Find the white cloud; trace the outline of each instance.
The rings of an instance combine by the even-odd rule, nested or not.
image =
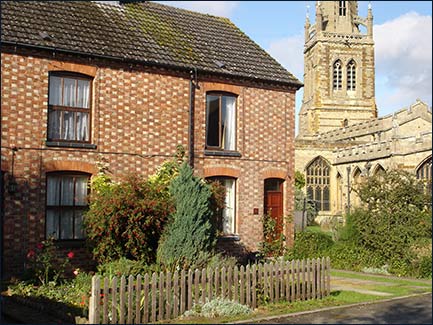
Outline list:
[[[158,1],[161,3],[176,7],[194,11],[213,15],[226,17],[230,17],[234,11],[239,5],[239,1]]]
[[[267,52],[273,57],[281,64],[290,72],[295,75],[298,79],[303,80],[303,70],[304,72],[303,58],[304,36],[300,34],[272,41],[268,47]]]
[[[423,16],[415,12],[411,12],[380,25],[374,25],[374,33],[376,60],[376,70],[377,80],[380,80],[381,88],[388,88],[386,97],[379,97],[379,93],[377,93],[377,98],[379,109],[386,109],[387,113],[406,106],[414,102],[418,98],[432,105],[432,20],[431,16]]]

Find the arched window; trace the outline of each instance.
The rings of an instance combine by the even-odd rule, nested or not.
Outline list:
[[[352,60],[348,63],[347,68],[347,90],[351,91],[355,91],[356,89],[356,64],[354,60]]]
[[[342,16],[346,16],[346,1],[339,1],[339,15]]]
[[[344,119],[343,122],[343,127],[348,127],[349,121],[348,123],[348,119]]]
[[[357,189],[359,189],[359,185],[361,184],[362,180],[362,173],[360,168],[358,167],[356,167],[353,173],[352,194],[353,192],[352,198],[353,206],[359,206],[361,202],[359,197],[357,193],[356,192]]]
[[[308,196],[315,201],[318,210],[323,211],[330,211],[330,165],[321,157],[317,157],[307,168],[307,177],[306,181],[307,191]]]
[[[342,88],[342,65],[340,60],[336,60],[333,66],[333,89],[336,90],[341,90]]]
[[[386,172],[384,168],[379,164],[375,167],[373,174],[373,175],[378,177],[382,177],[384,176]]]
[[[431,156],[421,164],[418,168],[416,172],[417,178],[424,181],[425,185],[426,192],[430,194],[431,197],[432,191],[432,158]]]
[[[221,177],[217,176],[206,179],[211,182],[219,182],[225,191],[224,204],[224,208],[217,212],[216,217],[216,225],[219,231],[224,235],[230,235],[235,234],[236,230],[236,179],[229,177]]]
[[[337,182],[337,209],[338,211],[342,211],[343,207],[343,179],[340,173],[338,173],[337,176],[336,180]]]

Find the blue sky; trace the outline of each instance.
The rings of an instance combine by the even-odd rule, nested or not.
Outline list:
[[[411,105],[418,98],[432,106],[432,1],[370,1],[373,9],[376,70],[376,101],[380,117]],[[314,22],[315,1],[157,1],[162,3],[178,7],[210,14],[227,17],[234,23],[246,34],[263,48],[299,79],[303,82],[303,41],[305,17],[308,5],[312,22]],[[369,1],[359,1],[359,13],[360,17],[366,17]],[[298,113],[302,100],[302,88],[297,95],[296,105]]]

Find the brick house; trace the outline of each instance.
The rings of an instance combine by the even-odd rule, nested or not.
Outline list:
[[[160,164],[175,154],[178,145],[182,145],[196,174],[206,178],[219,178],[226,188],[226,207],[223,213],[221,247],[227,250],[241,247],[254,252],[263,238],[261,216],[271,208],[290,244],[293,237],[293,225],[282,216],[291,216],[293,201],[295,91],[303,85],[226,18],[211,16],[149,2],[131,3],[7,1],[1,3],[1,125],[2,131],[1,154],[2,189],[2,272],[4,278],[19,274],[24,268],[27,251],[51,234],[56,237],[58,246],[66,250],[73,248],[79,262],[89,260],[81,224],[86,205],[87,182],[97,171],[97,163],[105,161],[115,178],[129,173],[152,174]]]

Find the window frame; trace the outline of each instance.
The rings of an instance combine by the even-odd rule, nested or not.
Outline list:
[[[92,126],[93,83],[94,78],[90,76],[83,74],[74,72],[64,71],[50,71],[48,78],[48,102],[47,125],[47,142],[69,143],[84,144],[91,144]],[[69,112],[88,113],[88,140],[77,140],[57,138],[50,138],[50,112],[54,111],[65,112]],[[89,107],[87,108],[69,106],[59,105],[54,105],[50,104],[51,77],[57,77],[61,78],[62,92],[61,96],[63,100],[64,92],[64,78],[74,79],[76,84],[78,80],[89,81]],[[74,120],[75,136],[77,129],[77,118],[75,114]],[[63,124],[59,125],[59,134],[62,134],[62,130]],[[77,96],[77,91],[78,87],[75,86],[75,96]]]
[[[346,16],[347,12],[347,6],[346,1],[339,1],[339,16]]]
[[[75,230],[76,211],[86,211],[89,207],[88,200],[86,205],[75,205],[76,197],[76,183],[77,185],[76,177],[87,177],[87,197],[90,193],[89,183],[91,178],[91,174],[83,172],[75,171],[56,171],[52,172],[46,172],[46,184],[45,207],[45,237],[47,238],[51,236],[48,232],[48,211],[54,211],[59,212],[58,219],[58,237],[54,236],[56,241],[61,242],[78,242],[86,240],[86,235],[84,232],[82,238],[75,238]],[[73,177],[73,190],[72,199],[73,205],[67,205],[61,204],[62,196],[61,197],[62,185],[59,186],[59,197],[60,205],[49,205],[48,202],[49,189],[48,188],[49,180],[48,182],[49,177]],[[61,234],[62,232],[62,215],[64,215],[64,211],[73,211],[72,220],[72,238],[62,238]],[[62,181],[63,184],[63,178]]]
[[[211,150],[227,152],[237,152],[237,114],[238,116],[237,103],[238,95],[229,92],[215,91],[210,91],[206,93],[205,125],[205,150]],[[234,98],[235,102],[234,113],[234,149],[226,149],[222,147],[223,137],[221,130],[222,130],[222,97],[230,97]],[[220,97],[218,99],[219,104],[218,107],[219,114],[218,112],[218,140],[219,146],[214,146],[208,145],[208,126],[209,128],[208,115],[209,117],[208,111],[209,107],[208,102],[208,96]]]

